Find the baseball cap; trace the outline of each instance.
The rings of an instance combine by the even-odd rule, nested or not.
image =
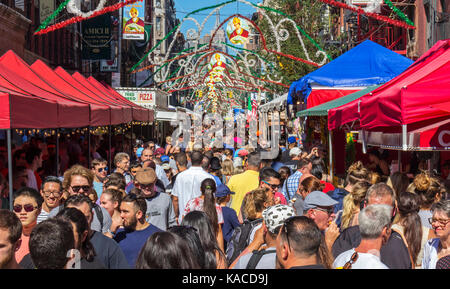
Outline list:
[[[146,169],[141,169],[137,171],[135,178],[137,182],[138,183],[144,185],[155,183],[157,178],[155,171],[151,168],[144,168]]]
[[[288,143],[295,143],[296,142],[296,138],[293,136],[292,136],[288,138]]]
[[[231,192],[229,188],[224,184],[220,184],[217,188],[215,195],[215,197],[223,197],[230,194],[236,194],[233,192]]]
[[[165,163],[163,162],[169,162],[170,160],[169,156],[165,155],[164,155],[160,157],[161,162]]]
[[[137,157],[141,157],[142,153],[144,149],[144,148],[141,147],[137,149],[136,153]]]
[[[313,191],[305,197],[304,202],[304,211],[318,207],[329,207],[338,204],[338,202],[333,199],[325,193],[324,193],[320,191]]]
[[[263,219],[267,228],[270,232],[274,234],[277,227],[281,226],[284,224],[285,220],[289,218],[290,217],[295,216],[295,212],[293,208],[289,206],[281,204],[277,204],[266,209],[262,212]]]
[[[289,150],[289,156],[297,156],[302,153],[302,151],[299,147],[295,147]]]
[[[220,160],[216,157],[212,157],[210,161],[210,168],[213,170],[218,170],[222,168],[221,163],[220,165]]]

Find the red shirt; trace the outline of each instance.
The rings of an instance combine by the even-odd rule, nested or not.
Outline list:
[[[330,183],[326,182],[322,180],[320,180],[321,185],[322,184],[325,184],[325,188],[323,190],[324,193],[328,193],[327,192],[335,190],[335,187]]]

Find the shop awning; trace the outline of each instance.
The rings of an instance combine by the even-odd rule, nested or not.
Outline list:
[[[433,46],[425,56],[420,58],[408,69],[403,73],[394,79],[373,92],[373,95],[369,95],[361,98],[360,111],[360,124],[363,129],[368,130],[373,130],[384,131],[386,127],[397,127],[449,115],[449,113],[433,107],[450,99],[450,40],[441,40]]]
[[[73,97],[66,95],[55,89],[37,76],[26,63],[11,51],[9,51],[0,58],[0,76],[2,80],[7,82],[12,86],[32,96],[38,97],[45,100],[56,101],[57,122],[49,123],[45,125],[47,128],[78,127],[86,127],[90,125],[90,108],[89,104],[77,102]],[[35,111],[44,109],[44,107],[37,106],[31,107]],[[16,109],[24,109],[19,107]]]
[[[102,98],[113,103],[118,106],[122,107],[123,119],[118,123],[128,123],[128,122],[132,121],[132,108],[118,101],[111,96],[112,95],[107,94],[94,86],[81,74],[78,72],[72,73],[72,77],[81,84]]]
[[[111,114],[121,114],[121,109],[117,107],[110,105],[104,103],[95,98],[88,95],[77,89],[58,75],[49,67],[45,63],[40,60],[38,60],[30,66],[33,71],[40,77],[45,81],[52,84],[56,88],[65,93],[74,96],[82,102],[89,103],[91,109],[90,116],[91,120],[90,125],[93,126],[102,126],[111,124]]]
[[[311,116],[328,116],[328,110],[341,106],[357,99],[377,88],[382,85],[374,85],[362,90],[353,93],[336,99],[322,104],[305,110],[297,112],[297,117]]]
[[[313,102],[317,105],[323,102],[319,100],[310,100],[312,87],[318,85],[337,89],[355,87],[361,88],[384,83],[390,80],[400,74],[414,62],[370,40],[366,40],[357,46],[338,57],[332,61],[296,81],[291,84],[287,100],[287,104],[292,104],[293,94],[299,94],[306,103]],[[326,101],[332,100],[331,97],[339,97],[339,95],[327,95]]]

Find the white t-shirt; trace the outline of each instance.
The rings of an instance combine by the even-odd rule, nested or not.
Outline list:
[[[353,262],[351,269],[389,269],[385,264],[381,262],[380,257],[369,253],[358,253],[358,258],[354,264]],[[354,247],[353,249],[346,251],[342,253],[337,257],[333,263],[333,268],[338,269],[342,269],[343,266],[348,262],[355,251]]]
[[[424,249],[422,263],[422,269],[434,269],[436,268],[436,264],[438,260],[438,254],[437,252],[440,241],[440,239],[439,238],[435,238],[430,240],[425,244]]]
[[[179,223],[181,223],[184,211],[184,207],[185,208],[188,201],[195,198],[200,196],[201,192],[200,188],[202,181],[208,178],[214,178],[200,167],[192,167],[178,174],[175,181],[172,191],[172,195],[178,197],[179,211]]]

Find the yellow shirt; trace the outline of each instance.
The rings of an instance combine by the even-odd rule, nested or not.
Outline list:
[[[237,215],[239,215],[242,203],[244,198],[247,193],[258,188],[259,186],[259,172],[251,170],[244,171],[245,172],[231,177],[227,185],[231,191],[236,193],[232,197],[231,207],[236,211]]]

